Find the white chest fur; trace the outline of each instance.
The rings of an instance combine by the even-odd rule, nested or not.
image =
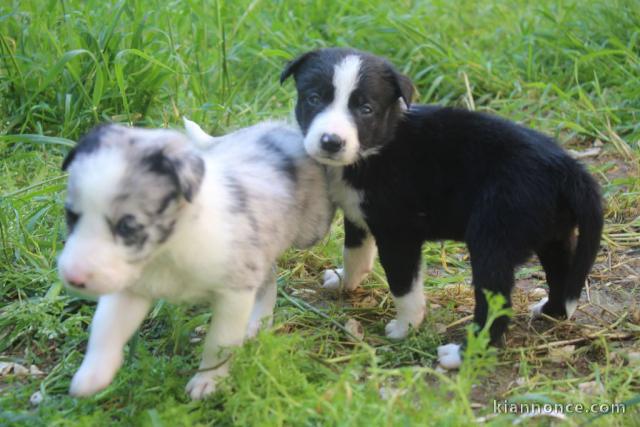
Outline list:
[[[361,205],[363,197],[363,193],[350,186],[343,178],[343,168],[339,167],[328,167],[329,187],[329,195],[332,201],[343,210],[345,217],[358,226],[365,230],[368,230],[364,214],[361,209]]]

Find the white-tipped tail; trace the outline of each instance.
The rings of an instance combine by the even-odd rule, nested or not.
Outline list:
[[[203,131],[201,127],[196,123],[190,120],[185,117],[183,117],[184,124],[186,133],[188,137],[198,145],[202,147],[207,147],[217,139]]]

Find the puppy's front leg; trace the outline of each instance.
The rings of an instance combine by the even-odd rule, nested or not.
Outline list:
[[[345,239],[343,255],[344,264],[344,268],[326,270],[324,273],[324,282],[323,287],[329,289],[336,289],[340,287],[341,281],[345,290],[350,291],[355,290],[372,270],[376,251],[376,247],[375,240],[369,232],[359,227],[350,221],[345,217],[344,221],[345,235]]]
[[[396,318],[390,321],[385,328],[387,338],[398,339],[404,338],[407,334],[410,326],[417,328],[423,321],[426,309],[426,302],[423,287],[421,253],[422,240],[410,234],[403,236],[395,234],[379,240],[380,260],[385,272],[394,300],[397,313]]]
[[[108,386],[122,363],[124,346],[142,322],[151,307],[151,300],[143,297],[124,292],[105,295],[99,298],[97,309],[92,321],[87,352],[81,366],[72,379],[70,390],[71,395],[80,397],[92,395]]]
[[[186,386],[186,391],[194,401],[202,398],[214,391],[217,379],[228,374],[231,349],[242,344],[246,333],[250,315],[255,301],[256,289],[238,289],[216,294],[216,300],[213,304],[213,310],[210,328],[205,339],[202,360],[199,367],[199,372],[195,374]]]

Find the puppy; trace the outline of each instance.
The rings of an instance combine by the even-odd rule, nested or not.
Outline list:
[[[344,211],[345,222],[344,270],[325,272],[325,286],[334,288],[340,280],[347,291],[356,288],[371,269],[377,247],[397,307],[397,317],[385,327],[389,338],[404,338],[410,325],[416,328],[423,320],[425,308],[421,270],[421,248],[425,241],[448,239],[465,242],[470,253],[476,304],[474,322],[481,327],[486,323],[488,307],[485,291],[502,294],[508,302],[514,282],[514,269],[535,253],[543,266],[549,287],[549,297],[536,306],[534,311],[556,317],[571,316],[598,251],[603,222],[603,215],[598,185],[585,169],[565,153],[550,137],[495,116],[453,108],[419,105],[409,107],[413,90],[411,82],[384,59],[357,50],[334,48],[307,52],[289,63],[281,74],[281,83],[293,74],[298,94],[295,115],[304,135],[304,147],[312,157],[329,166],[330,196]],[[440,364],[453,369],[460,364],[459,346],[454,344],[439,348]],[[492,343],[498,343],[506,329],[508,319],[503,317],[494,322],[490,330]]]
[[[228,372],[229,349],[242,343],[245,336],[253,336],[262,322],[270,320],[276,299],[276,285],[273,271],[276,258],[291,245],[306,249],[326,234],[333,216],[333,208],[328,198],[326,176],[322,167],[305,153],[300,131],[282,123],[265,122],[219,138],[208,137],[195,123],[186,121],[188,136],[172,130],[151,130],[113,125],[100,125],[83,138],[64,161],[62,168],[69,171],[68,194],[65,204],[69,235],[58,262],[60,276],[68,287],[85,294],[98,297],[98,306],[92,322],[87,353],[71,384],[70,393],[76,396],[91,395],[108,386],[122,362],[124,346],[143,320],[155,299],[210,303],[213,310],[210,328],[206,337],[200,369],[185,387],[191,398],[198,399],[214,391],[217,379]]]

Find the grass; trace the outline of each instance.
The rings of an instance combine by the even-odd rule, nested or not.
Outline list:
[[[493,415],[493,401],[590,404],[627,402],[624,415],[567,414],[564,420],[536,417],[525,421],[531,424],[639,425],[640,365],[632,356],[640,351],[640,36],[640,4],[636,0],[451,2],[443,0],[386,2],[382,1],[139,1],[104,2],[9,0],[0,5],[0,361],[37,366],[45,375],[0,375],[0,425],[25,425],[463,425],[483,421],[495,425],[510,425],[519,415]],[[584,160],[602,185],[607,205],[602,251],[574,322],[528,322],[525,313],[534,289],[545,284],[537,263],[528,264],[519,273],[507,350],[481,353],[482,340],[474,340],[460,374],[443,374],[433,369],[438,344],[463,336],[472,305],[467,255],[462,245],[450,242],[425,245],[425,288],[432,306],[427,323],[400,344],[384,339],[383,325],[393,314],[383,272],[378,265],[363,290],[347,296],[318,291],[321,269],[339,263],[342,231],[337,223],[328,239],[309,252],[290,251],[281,258],[276,325],[237,352],[231,376],[210,400],[189,403],[182,389],[198,364],[200,332],[210,316],[207,309],[159,303],[127,349],[127,361],[112,385],[92,399],[77,400],[65,395],[71,376],[81,361],[94,304],[66,294],[55,273],[55,258],[65,238],[62,209],[65,176],[59,169],[63,155],[78,137],[97,122],[112,121],[148,126],[180,126],[180,117],[185,114],[216,135],[270,117],[289,117],[295,100],[292,86],[279,86],[278,75],[285,61],[304,50],[333,45],[357,47],[387,56],[415,81],[420,102],[453,105],[494,112],[556,136],[565,147],[580,151],[602,143],[599,156]],[[363,323],[365,339],[353,342],[342,327],[350,317]],[[44,398],[38,406],[28,401],[37,390]]]

